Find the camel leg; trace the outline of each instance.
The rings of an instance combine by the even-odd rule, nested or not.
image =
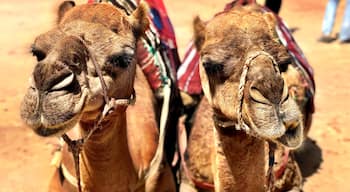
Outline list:
[[[181,165],[180,172],[181,176],[180,177],[181,179],[179,188],[179,192],[198,192],[198,191],[191,180],[187,177],[183,167],[182,166],[184,165]]]
[[[54,173],[50,181],[49,187],[48,191],[51,192],[65,192],[65,191],[62,186],[61,178],[60,177],[60,173],[58,168],[55,168]]]
[[[77,188],[72,185],[66,180],[64,179],[62,174],[59,168],[55,168],[54,173],[50,181],[48,192],[76,192],[77,190]]]
[[[190,184],[182,181],[180,185],[180,187],[179,191],[182,192],[198,192],[197,189]]]
[[[167,162],[161,165],[163,165],[157,173],[153,175],[149,175],[145,182],[145,191],[148,192],[155,192],[159,191],[166,192],[175,192],[176,190],[175,184],[175,180],[173,177],[173,175],[170,167]]]

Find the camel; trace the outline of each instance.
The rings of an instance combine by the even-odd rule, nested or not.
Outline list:
[[[286,156],[288,150],[298,148],[304,140],[304,126],[307,131],[311,121],[304,118],[307,112],[303,103],[293,99],[297,96],[304,97],[305,92],[300,85],[300,75],[297,73],[291,56],[279,40],[275,27],[278,22],[272,13],[266,12],[258,5],[249,5],[245,6],[235,6],[231,9],[217,15],[208,22],[203,22],[198,16],[194,20],[194,43],[200,55],[200,74],[203,91],[205,96],[201,101],[195,115],[193,124],[183,161],[181,191],[271,191],[302,191],[302,177],[298,166],[292,155]],[[271,169],[275,162],[275,168]]]
[[[66,141],[70,141],[68,135],[73,136],[78,127],[78,136],[85,138],[77,159],[67,155],[68,149],[66,145],[63,150],[62,169],[57,169],[52,180],[49,191],[91,191],[95,192],[138,191],[176,191],[175,181],[169,165],[159,146],[158,139],[161,137],[157,121],[160,104],[156,102],[155,96],[135,59],[137,42],[148,28],[149,23],[147,6],[142,2],[130,16],[123,11],[107,3],[89,4],[75,6],[75,2],[65,1],[59,7],[57,26],[36,38],[32,46],[32,52],[37,59],[28,88],[21,105],[21,116],[25,123],[37,134],[44,137],[55,136],[63,136]],[[63,172],[65,179],[62,185],[60,178],[59,172]],[[78,171],[75,175],[73,162],[78,162],[76,166]],[[73,147],[69,150],[78,149]],[[72,180],[79,183],[70,182]]]

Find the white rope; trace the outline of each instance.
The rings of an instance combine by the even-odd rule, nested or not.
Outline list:
[[[248,134],[254,135],[258,137],[257,134],[253,133],[250,129],[248,125],[243,121],[242,108],[243,102],[244,90],[246,82],[247,74],[252,61],[253,60],[259,56],[263,55],[268,57],[272,62],[276,72],[280,74],[280,71],[277,63],[275,59],[268,53],[264,51],[256,51],[249,55],[244,64],[242,74],[241,74],[239,87],[238,94],[238,98],[239,104],[237,109],[238,121],[238,126],[236,126],[236,129],[241,130],[243,130]],[[275,149],[275,144],[268,142],[269,144],[269,162],[267,174],[266,179],[267,177],[267,191],[272,191],[273,187],[274,180],[273,173],[274,155]]]
[[[160,129],[159,134],[158,145],[157,150],[150,164],[150,167],[145,176],[145,180],[151,175],[153,175],[157,173],[161,168],[162,162],[164,158],[163,156],[164,152],[164,144],[165,140],[166,130],[167,121],[169,113],[169,107],[171,92],[171,82],[168,78],[168,82],[165,85],[163,89],[164,97],[161,114],[160,121]]]
[[[264,51],[257,51],[249,55],[244,64],[242,73],[240,79],[240,81],[238,89],[238,102],[239,102],[237,110],[238,122],[238,126],[236,126],[236,129],[239,130],[243,130],[247,132],[252,134],[250,129],[248,125],[243,121],[242,109],[243,103],[244,89],[246,82],[247,74],[252,61],[253,60],[259,56],[262,55],[267,56],[273,63],[274,69],[275,67],[276,72],[280,73],[280,71],[277,63],[275,59],[268,53]]]

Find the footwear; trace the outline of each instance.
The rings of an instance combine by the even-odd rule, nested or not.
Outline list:
[[[342,40],[341,39],[340,44],[346,44],[350,43],[350,37],[349,39]]]
[[[317,40],[320,42],[326,43],[330,43],[336,40],[338,38],[334,37],[333,37],[329,35],[323,35]]]

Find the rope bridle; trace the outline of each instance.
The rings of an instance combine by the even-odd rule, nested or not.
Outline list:
[[[263,55],[268,57],[272,62],[275,69],[277,73],[280,73],[280,71],[277,63],[273,57],[268,53],[264,51],[257,51],[249,55],[244,64],[242,74],[241,74],[239,86],[238,91],[238,100],[239,104],[237,110],[238,122],[238,126],[236,126],[236,129],[245,131],[248,133],[252,132],[250,128],[243,120],[242,110],[243,102],[244,90],[246,82],[247,74],[252,61],[259,56]]]
[[[255,131],[253,130],[244,122],[243,117],[242,111],[244,95],[244,89],[246,84],[248,71],[251,66],[252,61],[259,56],[263,55],[264,56],[268,57],[272,62],[276,72],[280,74],[280,71],[277,63],[275,59],[268,53],[264,51],[255,51],[247,56],[247,58],[244,64],[242,73],[240,78],[238,90],[238,102],[239,102],[237,110],[237,124],[229,123],[228,122],[227,127],[233,127],[237,130],[239,131],[243,131],[250,135],[257,137],[259,137]],[[272,191],[274,183],[273,167],[275,160],[274,154],[276,149],[276,144],[270,141],[266,141],[268,142],[269,150],[269,159],[268,168],[266,176],[266,185],[267,191]],[[217,127],[218,125],[216,120],[214,117],[214,121],[216,125]],[[230,126],[230,125],[234,125],[235,126]],[[219,127],[221,127],[220,124]]]
[[[80,154],[86,142],[90,137],[96,130],[101,128],[101,124],[105,117],[114,112],[119,107],[123,107],[124,112],[126,110],[127,106],[135,104],[136,98],[135,91],[131,94],[130,98],[125,99],[121,99],[109,98],[108,96],[106,84],[102,76],[102,72],[99,66],[95,56],[89,47],[87,46],[85,41],[81,37],[77,37],[85,46],[97,73],[101,84],[102,90],[103,95],[105,103],[102,113],[99,115],[98,120],[94,123],[94,127],[88,131],[88,133],[81,138],[76,140],[71,140],[67,134],[62,134],[62,138],[68,146],[69,150],[73,156],[76,175],[77,179],[77,183],[78,191],[80,192],[82,191],[81,186],[80,169],[79,165],[80,161]]]
[[[81,187],[81,183],[79,161],[80,160],[79,155],[83,148],[84,144],[96,130],[101,128],[101,124],[105,118],[110,114],[116,112],[121,107],[124,112],[128,106],[135,104],[136,99],[136,95],[134,90],[130,97],[126,99],[121,99],[109,98],[108,96],[106,84],[102,76],[102,73],[95,56],[87,45],[83,38],[78,37],[87,49],[89,55],[97,73],[101,84],[104,99],[105,103],[104,108],[102,112],[97,119],[98,119],[95,123],[93,128],[89,130],[87,134],[80,139],[72,140],[65,134],[62,135],[62,139],[67,143],[69,150],[72,154],[74,159],[77,187],[79,192],[82,191]],[[163,90],[164,97],[161,114],[162,114],[160,118],[158,146],[157,149],[148,169],[147,169],[143,175],[139,175],[139,177],[143,177],[143,179],[139,180],[136,185],[136,189],[140,188],[148,177],[155,174],[164,167],[163,165],[164,157],[163,159],[164,150],[163,152],[166,130],[167,123],[167,119],[169,112],[169,106],[171,94],[171,88],[172,82],[169,80],[166,81],[168,82],[164,85]]]

